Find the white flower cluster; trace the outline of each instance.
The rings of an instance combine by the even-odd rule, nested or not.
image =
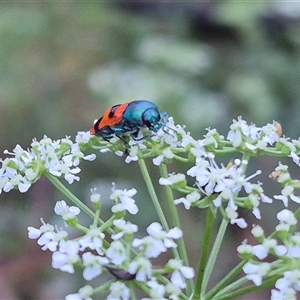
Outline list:
[[[262,127],[258,127],[253,124],[249,125],[239,117],[238,120],[234,120],[229,132],[227,136],[227,140],[214,129],[209,129],[203,140],[195,140],[181,126],[174,126],[171,119],[169,120],[170,130],[166,132],[161,133],[164,140],[168,139],[168,144],[165,140],[163,153],[154,159],[154,164],[159,164],[164,160],[176,159],[180,160],[182,157],[178,158],[177,153],[180,154],[180,148],[186,150],[188,154],[188,162],[194,161],[194,165],[185,173],[195,179],[198,189],[187,186],[187,182],[185,174],[170,174],[168,178],[160,178],[160,185],[168,185],[177,190],[185,193],[186,195],[175,200],[175,204],[182,203],[186,209],[190,209],[191,206],[203,208],[213,205],[217,208],[225,208],[220,211],[225,213],[226,217],[230,219],[231,224],[235,224],[244,229],[247,225],[245,219],[239,217],[237,211],[238,207],[251,209],[256,218],[261,218],[261,213],[259,207],[261,202],[268,203],[272,203],[273,200],[265,194],[261,182],[254,183],[250,182],[253,177],[262,174],[260,170],[249,176],[245,175],[249,158],[253,155],[265,153],[286,156],[290,156],[295,163],[299,164],[298,157],[300,153],[300,142],[295,140],[289,141],[288,139],[281,137],[282,132],[279,123],[275,122],[266,125]],[[236,159],[227,166],[219,165],[215,159],[215,153],[230,151],[231,148],[232,153],[242,152],[246,154],[247,159]],[[294,195],[294,182],[289,181],[285,186],[280,195],[273,197],[281,200],[286,205],[289,198],[300,204],[300,197]],[[280,180],[284,179],[282,174]],[[239,195],[243,193],[243,197]]]
[[[230,127],[230,130],[228,134],[227,139],[232,142],[232,145],[237,148],[250,151],[255,151],[259,149],[262,150],[266,149],[268,145],[272,145],[280,140],[280,133],[278,133],[279,128],[277,122],[273,122],[273,124],[268,124],[262,127],[258,127],[253,124],[248,125],[244,119],[243,121],[240,116],[237,121],[233,119],[233,123]]]
[[[70,185],[75,180],[80,180],[77,175],[80,171],[79,164],[82,159],[91,161],[95,159],[95,154],[85,155],[80,149],[80,145],[88,143],[90,137],[89,133],[79,132],[76,138],[76,142],[72,142],[69,137],[57,140],[52,140],[45,136],[42,140],[38,141],[34,139],[29,149],[25,150],[19,144],[14,148],[13,152],[5,151],[3,152],[11,156],[1,160],[0,177],[0,194],[2,191],[7,192],[13,189],[17,189],[22,193],[26,192],[34,182],[35,182],[46,172],[58,177],[63,177]]]
[[[244,265],[243,270],[246,274],[247,279],[251,280],[255,285],[260,286],[265,278],[265,280],[272,276],[276,270],[280,270],[282,277],[277,280],[275,284],[275,288],[271,290],[271,300],[285,299],[294,300],[298,299],[297,294],[300,290],[300,237],[300,233],[295,231],[297,223],[297,220],[293,212],[287,209],[284,209],[277,214],[277,218],[280,223],[276,226],[276,230],[272,237],[265,237],[263,229],[259,226],[254,226],[251,232],[254,237],[260,244],[252,246],[245,242],[237,248],[240,255],[247,263]],[[275,261],[271,262],[267,259],[270,255],[275,257]]]
[[[175,204],[183,204],[187,210],[192,206],[201,208],[213,205],[217,208],[221,207],[223,203],[227,203],[225,209],[226,216],[230,219],[231,224],[236,224],[243,229],[248,225],[243,218],[239,218],[237,211],[238,207],[245,207],[251,209],[254,215],[258,218],[261,216],[258,207],[261,202],[271,203],[272,199],[265,195],[260,184],[249,182],[253,177],[262,173],[258,171],[247,178],[244,174],[244,168],[247,162],[236,159],[230,167],[223,166],[219,167],[212,154],[207,157],[197,157],[196,164],[187,171],[187,175],[195,178],[198,190],[195,189],[184,197],[179,198],[175,200]],[[185,174],[172,174],[167,178],[160,178],[160,185],[170,185],[175,188],[178,186],[183,189],[187,189]],[[248,197],[237,197],[242,190],[248,194]],[[208,197],[211,200],[207,201]]]
[[[182,231],[175,227],[165,232],[159,223],[154,222],[147,227],[147,235],[142,238],[134,238],[134,233],[138,232],[138,226],[124,220],[122,216],[118,217],[120,212],[127,211],[134,214],[138,211],[133,197],[136,193],[136,189],[126,190],[119,190],[114,188],[110,198],[114,204],[112,208],[115,218],[110,227],[114,233],[109,235],[113,242],[108,243],[106,239],[108,232],[102,231],[103,225],[98,227],[94,224],[87,228],[78,225],[77,216],[81,211],[75,206],[68,207],[64,201],[57,202],[54,211],[68,224],[74,224],[75,228],[83,231],[84,235],[75,239],[70,239],[67,231],[46,223],[42,220],[43,225],[39,228],[29,227],[28,232],[29,238],[36,239],[43,250],[51,250],[52,254],[52,267],[68,273],[75,273],[74,266],[81,266],[83,270],[83,278],[88,281],[93,279],[105,272],[114,275],[115,279],[109,287],[109,291],[101,291],[108,294],[107,299],[130,299],[130,288],[126,285],[126,280],[135,280],[145,284],[149,290],[149,297],[153,299],[179,299],[179,295],[186,286],[185,280],[193,278],[195,271],[191,268],[183,265],[180,260],[170,259],[162,269],[155,268],[151,260],[170,249],[178,247],[174,240],[182,238]],[[79,290],[77,294],[69,294],[65,299],[90,299],[95,293],[95,289],[88,285]],[[167,284],[160,284],[160,274],[165,274],[171,277]],[[90,198],[93,203],[100,201],[100,195],[93,190]],[[117,281],[121,279],[123,282]]]
[[[299,180],[294,180],[292,179],[288,170],[288,166],[280,163],[275,169],[275,171],[269,176],[272,178],[282,185],[283,187],[280,195],[274,195],[275,200],[281,200],[286,208],[287,207],[288,207],[289,200],[291,200],[299,205],[300,201],[300,197],[295,195],[294,192],[296,187],[299,188]]]

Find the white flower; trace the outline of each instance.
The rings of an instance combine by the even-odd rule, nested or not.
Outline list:
[[[95,226],[91,225],[90,228],[90,229],[87,234],[79,239],[78,242],[80,246],[80,251],[83,251],[87,249],[94,250],[100,255],[104,254],[103,253],[103,239],[105,238],[105,234],[104,233],[100,231],[100,229]]]
[[[211,195],[214,193],[218,193],[222,191],[226,188],[230,188],[232,191],[236,192],[240,190],[244,182],[241,182],[241,178],[243,178],[243,168],[236,166],[229,168],[223,166],[219,167],[213,158],[214,157],[210,157],[210,162],[203,160],[196,160],[196,165],[187,171],[187,174],[191,176],[196,178],[197,187],[207,195]]]
[[[273,289],[271,291],[271,300],[277,300],[286,299],[291,300],[295,300],[299,299],[297,297],[296,291],[291,288],[287,288],[282,291],[280,291]]]
[[[78,254],[79,249],[79,245],[77,242],[73,241],[60,241],[59,247],[59,251],[54,252],[52,256],[52,267],[56,269],[60,269],[61,271],[70,273],[74,273],[74,264],[80,261],[80,258]]]
[[[234,147],[240,147],[248,149],[254,151],[260,149],[264,150],[268,145],[272,145],[280,140],[278,133],[278,123],[274,120],[272,124],[268,124],[262,127],[257,127],[253,124],[248,125],[245,121],[238,117],[238,121],[234,120],[232,125],[230,126],[230,130],[227,137],[228,140],[231,141]]]
[[[200,199],[201,195],[198,192],[194,191],[193,192],[189,194],[185,197],[182,197],[178,199],[175,199],[174,202],[176,205],[182,203],[187,210],[190,209],[191,205]]]
[[[106,251],[106,255],[110,260],[110,262],[114,265],[120,265],[126,260],[127,256],[126,248],[122,242],[118,240],[116,240],[111,243],[109,247]]]
[[[113,282],[110,286],[110,294],[108,295],[106,299],[109,300],[129,300],[130,298],[130,289],[123,283],[119,281],[115,282]]]
[[[150,295],[151,299],[165,299],[164,294],[165,296],[165,285],[159,284],[155,278],[153,278],[147,282],[147,284],[150,288],[149,297]],[[145,299],[144,297],[143,299]]]
[[[162,226],[158,223],[154,222],[147,227],[147,231],[149,235],[141,239],[134,239],[132,243],[132,247],[137,247],[144,252],[145,257],[150,258],[158,257],[162,252],[166,252],[168,248],[174,248],[178,246],[172,239],[179,239],[182,235],[182,231],[176,227],[169,230],[169,232],[162,230]]]
[[[93,279],[102,273],[103,267],[109,263],[109,261],[107,258],[98,256],[93,254],[90,252],[84,252],[82,256],[82,260],[83,264],[85,267],[83,273],[83,275],[84,279],[88,280],[92,280]]]
[[[285,207],[287,207],[289,199],[297,203],[300,203],[300,197],[294,195],[294,187],[290,185],[286,185],[281,191],[281,195],[275,195],[274,198],[282,201]]]
[[[247,275],[246,276],[248,280],[252,280],[253,282],[256,286],[260,286],[262,284],[262,280],[265,275],[270,271],[271,267],[269,263],[265,263],[255,264],[248,262],[244,265],[243,270]]]
[[[147,260],[149,259],[142,257],[140,257],[133,261],[129,264],[129,266],[128,270],[130,274],[135,274],[135,279],[139,281],[145,282],[148,280],[147,279],[151,278],[152,274],[152,266],[150,260]]]
[[[257,225],[256,225],[252,228],[251,232],[255,238],[265,237],[264,236],[264,231],[261,226]]]
[[[293,212],[286,209],[285,209],[277,213],[277,219],[278,219],[280,223],[284,223],[290,226],[296,225],[297,223],[297,219],[295,217]]]
[[[77,133],[75,138],[75,142],[79,144],[79,145],[82,144],[87,144],[93,136],[91,135],[89,131],[83,132],[81,131]]]
[[[43,224],[39,229],[37,229],[33,227],[28,227],[28,235],[30,239],[38,239],[37,243],[41,246],[43,246],[41,250],[46,250],[48,249],[53,252],[57,250],[58,245],[60,241],[66,239],[68,235],[66,231],[61,230],[56,232],[54,230],[54,226],[49,224],[46,224],[41,218],[41,220]]]
[[[300,292],[300,271],[298,270],[290,270],[292,271],[287,271],[283,274],[284,276],[276,281],[275,286],[278,290],[272,290],[272,295],[271,299],[273,300],[282,299],[297,299],[296,292]],[[274,298],[277,296],[283,296],[283,298]]]
[[[133,141],[130,141],[129,144],[130,145],[129,152],[125,160],[126,163],[130,163],[132,161],[137,161],[138,159],[138,154],[139,148],[137,144],[133,144],[132,145]],[[122,154],[123,156],[123,153]]]
[[[2,165],[0,169],[1,180],[0,181],[0,193],[2,190],[8,193],[11,189],[16,188],[23,193],[27,191],[33,183],[37,181],[44,172],[48,172],[55,176],[64,177],[67,182],[72,183],[80,178],[76,175],[81,171],[78,165],[81,159],[92,161],[96,158],[94,154],[85,156],[80,149],[79,144],[72,142],[69,137],[54,141],[45,136],[38,142],[35,138],[31,144],[31,148],[25,151],[19,144],[14,148],[12,152],[4,151],[4,153],[13,156],[1,161]]]
[[[191,279],[193,278],[195,274],[193,268],[189,267],[183,266],[181,261],[179,260],[174,259],[170,259],[167,264],[167,266],[173,270],[171,277],[171,279],[170,279],[172,283],[182,289],[184,289],[186,286],[185,279]]]
[[[112,212],[115,213],[124,211],[128,210],[127,211],[132,214],[136,214],[138,212],[138,208],[136,204],[135,205],[135,200],[131,197],[133,196],[137,193],[136,189],[133,188],[129,190],[113,190],[113,192],[110,197],[116,204],[112,207]]]
[[[49,172],[53,175],[57,177],[59,177],[64,176],[65,180],[70,184],[71,184],[75,181],[73,180],[79,181],[79,177],[74,174],[78,174],[80,172],[80,168],[77,167],[73,168],[72,168],[68,166],[68,161],[67,163],[61,162],[57,162],[57,163],[49,168]],[[72,162],[70,161],[69,161],[70,163]],[[71,156],[70,159],[72,158]]]
[[[232,224],[236,224],[241,228],[246,228],[248,225],[245,219],[243,218],[238,218],[238,212],[237,214],[236,210],[229,206],[227,206],[225,210],[227,216],[230,220],[231,225]]]
[[[94,290],[91,286],[87,285],[79,289],[78,293],[74,294],[70,294],[65,297],[65,300],[92,300],[91,296],[93,295]]]
[[[165,178],[160,178],[159,180],[159,184],[162,185],[171,185],[186,181],[185,176],[184,174],[178,173],[177,174],[173,173],[175,174],[170,174],[169,177]]]
[[[157,157],[153,159],[153,164],[159,166],[162,162],[164,158],[171,159],[175,156],[171,149],[168,147],[163,150],[162,154]]]
[[[169,282],[165,287],[166,293],[168,296],[168,300],[170,299],[171,300],[179,300],[180,298],[179,299],[179,295],[181,292],[181,288],[172,282]]]
[[[100,203],[101,199],[101,195],[98,193],[96,188],[94,188],[90,190],[91,192],[90,201],[93,203]]]
[[[243,241],[242,244],[237,247],[238,254],[239,253],[240,253],[242,257],[246,256],[248,257],[251,253],[252,255],[252,246],[248,244],[247,245],[247,241]]]
[[[60,200],[62,201],[57,201],[56,206],[55,204],[54,212],[58,215],[62,216],[63,220],[67,221],[68,220],[75,218],[80,212],[80,210],[78,207],[72,206],[68,206],[64,200]]]
[[[154,238],[151,236],[147,236],[141,239],[134,239],[132,243],[132,246],[138,248],[142,251],[144,252],[145,257],[150,258],[154,258],[159,256],[162,252],[166,252],[167,248],[164,245],[162,241],[158,241]]]
[[[122,238],[125,234],[133,234],[133,233],[138,231],[138,226],[129,222],[127,222],[123,219],[116,219],[118,220],[114,220],[113,223],[117,228],[121,230],[121,231],[117,233],[112,235],[111,238],[115,240]]]
[[[19,174],[15,174],[17,175],[15,176],[5,185],[3,189],[5,192],[9,192],[12,189],[17,187],[20,192],[23,193],[27,192],[31,185],[31,184],[26,178]]]

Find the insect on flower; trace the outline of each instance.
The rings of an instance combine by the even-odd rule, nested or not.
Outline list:
[[[89,133],[100,137],[109,142],[115,135],[119,138],[126,144],[128,143],[124,138],[124,136],[129,135],[135,140],[141,140],[138,136],[140,129],[147,128],[152,131],[156,132],[167,124],[168,115],[165,111],[160,113],[157,106],[152,102],[145,100],[135,100],[133,101],[116,105],[106,110],[103,116],[97,120],[91,128]]]

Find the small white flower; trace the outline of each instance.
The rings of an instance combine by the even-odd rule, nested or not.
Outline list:
[[[293,212],[286,209],[285,209],[277,213],[277,219],[278,219],[280,223],[284,223],[289,225],[292,226],[297,224],[297,219],[295,217]]]
[[[74,273],[74,264],[80,261],[80,258],[78,254],[79,249],[79,245],[77,242],[73,241],[61,241],[59,245],[59,251],[54,252],[52,256],[52,267],[56,269],[60,269],[61,271],[70,273]]]
[[[93,136],[91,135],[89,131],[83,132],[84,131],[80,131],[76,134],[75,138],[75,142],[79,144],[79,145],[82,144],[87,144]]]
[[[136,204],[135,205],[135,200],[131,197],[133,196],[137,193],[136,189],[133,188],[129,190],[113,190],[113,192],[110,197],[116,204],[112,207],[112,212],[115,213],[124,211],[128,210],[127,211],[132,214],[136,214],[138,212],[138,208]]]
[[[247,241],[243,241],[242,244],[237,247],[238,254],[239,252],[242,256],[244,255],[249,256],[249,254],[252,254],[252,246],[248,244],[247,245]]]
[[[130,223],[132,222],[127,222],[123,219],[116,219],[118,220],[114,220],[113,224],[119,229],[121,230],[121,231],[117,233],[112,235],[111,238],[115,240],[122,238],[125,234],[133,234],[133,233],[138,231],[138,226],[134,224]]]
[[[184,289],[186,286],[185,279],[191,279],[193,278],[195,274],[193,268],[189,267],[183,266],[181,261],[179,260],[174,259],[170,259],[168,263],[167,262],[167,266],[173,270],[171,277],[171,282],[175,285],[182,289]]]
[[[167,232],[163,230],[161,224],[154,222],[147,227],[147,231],[149,235],[141,239],[133,239],[132,246],[138,248],[144,252],[145,257],[150,258],[158,257],[162,252],[166,252],[168,248],[174,248],[178,246],[172,239],[178,239],[182,236],[182,232],[179,228],[175,227],[176,228],[171,229]]]
[[[131,145],[129,151],[129,152],[125,160],[126,163],[130,163],[132,161],[137,161],[138,159],[138,154],[139,148],[137,144],[132,144],[132,141],[130,141],[129,144]],[[123,153],[122,154],[123,156]]]
[[[288,205],[289,199],[297,203],[300,203],[300,197],[294,195],[294,187],[293,187],[290,185],[286,185],[281,191],[281,195],[275,195],[274,198],[282,201],[285,207],[289,206]]]
[[[149,297],[150,295],[151,299],[166,299],[164,298],[165,292],[165,285],[159,284],[155,278],[153,278],[147,282],[147,284],[150,288]]]
[[[168,147],[163,150],[162,154],[157,157],[153,159],[153,164],[159,166],[162,162],[164,158],[171,159],[175,156],[171,149]]]
[[[46,224],[41,218],[41,220],[43,224],[39,229],[32,227],[28,227],[28,235],[30,239],[38,239],[37,243],[41,246],[44,251],[48,249],[53,252],[57,250],[58,245],[60,241],[66,239],[68,235],[66,231],[61,230],[57,230],[57,232],[54,231],[54,226],[49,224]]]
[[[109,247],[106,251],[106,255],[110,260],[113,265],[120,265],[126,260],[127,256],[126,248],[122,242],[118,240],[116,240],[112,242]]]
[[[78,293],[74,294],[70,294],[65,297],[65,300],[92,300],[91,296],[93,295],[94,290],[91,286],[87,285],[79,289]]]
[[[159,184],[162,185],[171,185],[186,181],[185,176],[184,174],[178,173],[176,174],[172,174],[168,176],[170,177],[164,178],[160,178],[159,180]]]
[[[260,286],[262,284],[262,280],[265,275],[269,272],[271,268],[269,263],[265,263],[255,264],[249,262],[244,265],[243,270],[247,275],[246,274],[247,279],[253,281],[253,282],[256,286]]]
[[[100,229],[95,226],[91,225],[90,228],[90,229],[87,234],[79,239],[78,242],[80,246],[80,251],[83,251],[87,249],[94,250],[100,255],[104,254],[103,253],[103,241],[105,237],[105,235],[104,233],[100,231]]]
[[[293,300],[297,300],[297,295],[295,290],[291,288],[287,288],[281,291],[280,291],[273,289],[271,291],[271,298],[269,299],[274,300],[284,299]]]
[[[241,228],[246,228],[248,225],[245,219],[243,218],[238,218],[238,213],[232,207],[228,206],[227,206],[225,210],[227,216],[230,220],[231,225],[232,224],[236,224]]]
[[[175,199],[174,202],[176,205],[182,203],[187,211],[192,205],[192,204],[199,200],[201,196],[200,195],[198,192],[194,191],[186,196],[187,197],[182,197],[178,199]]]
[[[60,200],[62,201],[57,201],[56,206],[55,204],[54,212],[58,215],[62,216],[63,220],[67,221],[68,220],[75,218],[80,212],[80,210],[78,207],[72,206],[68,206],[64,200]]]
[[[284,298],[279,298],[282,299],[297,299],[296,295],[297,294],[295,293],[300,291],[300,271],[298,270],[290,270],[292,271],[287,271],[283,274],[284,276],[276,281],[275,286],[278,290],[279,291],[273,290],[272,291],[272,300],[274,299],[275,300],[275,296],[280,295],[284,295]]]
[[[90,190],[91,192],[90,201],[93,203],[99,203],[101,200],[101,195],[98,193],[96,188],[94,188]]]
[[[255,238],[265,237],[264,236],[264,232],[261,226],[257,225],[256,225],[252,228],[251,232]]]
[[[83,273],[83,275],[84,279],[88,280],[92,280],[93,279],[102,273],[103,267],[109,263],[109,261],[107,258],[98,256],[93,254],[90,252],[84,252],[82,256],[83,265],[85,266]]]
[[[130,298],[130,289],[123,283],[119,281],[115,282],[113,282],[110,286],[110,294],[108,295],[106,299],[109,300],[129,300]]]
[[[152,266],[150,260],[147,260],[149,259],[142,257],[140,257],[133,261],[129,264],[129,266],[128,270],[130,274],[135,274],[135,279],[139,281],[145,282],[148,280],[147,279],[151,278],[152,274]]]

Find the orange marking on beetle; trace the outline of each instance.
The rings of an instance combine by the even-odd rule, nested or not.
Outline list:
[[[126,102],[128,103],[121,104],[113,107],[106,110],[99,124],[98,125],[98,130],[100,130],[105,127],[108,126],[113,126],[119,123],[123,120],[123,116],[125,111],[130,103],[131,102]]]

